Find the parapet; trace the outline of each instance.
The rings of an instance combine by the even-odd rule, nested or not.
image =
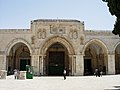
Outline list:
[[[94,35],[101,36],[99,35],[103,36],[101,35],[109,36],[113,35],[111,36],[115,35],[111,32],[113,31],[108,30],[110,31],[106,30],[107,31],[103,30],[105,31],[101,30],[86,30],[84,31],[85,35]]]

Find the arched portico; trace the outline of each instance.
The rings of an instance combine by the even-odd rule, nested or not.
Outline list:
[[[118,42],[115,46],[114,50],[115,52],[114,51],[115,55],[115,72],[116,74],[120,74],[120,42]]]
[[[23,70],[23,71],[26,70],[26,65],[31,65],[31,51],[32,53],[30,46],[25,40],[21,39],[15,39],[9,43],[6,49],[6,68],[8,72],[8,74],[12,74],[14,69]]]
[[[88,41],[84,47],[83,51],[84,55],[84,75],[93,75],[94,73],[95,68],[99,68],[98,69],[103,71],[104,73],[105,74],[106,74],[108,67],[108,56],[107,55],[108,51],[106,45],[101,41],[97,39],[93,39],[89,41],[89,43]]]
[[[67,73],[68,75],[72,75],[73,67],[72,68],[73,59],[72,59],[75,54],[74,49],[71,43],[66,39],[62,37],[58,36],[53,36],[55,37],[50,38],[47,40],[42,44],[42,48],[40,50],[40,55],[44,56],[40,58],[43,58],[39,60],[43,60],[43,65],[39,65],[44,67],[40,67],[43,69],[43,74],[46,75],[62,75],[63,68],[66,68],[67,69]],[[54,72],[50,70],[54,70],[58,68],[59,69],[61,73],[55,72],[58,74],[52,73]]]

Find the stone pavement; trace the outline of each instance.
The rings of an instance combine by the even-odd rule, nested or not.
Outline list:
[[[88,76],[68,76],[66,80],[65,79],[64,81],[62,76],[60,77],[47,77],[43,76],[39,77],[34,77],[33,79],[19,80],[15,80],[13,76],[7,76],[7,79],[6,80],[2,79],[0,81],[0,90],[120,90],[120,75],[107,75],[102,77]]]

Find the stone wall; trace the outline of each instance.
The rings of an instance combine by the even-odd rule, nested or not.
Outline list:
[[[83,22],[76,20],[49,19],[37,19],[39,20],[35,20],[31,21],[31,28],[29,29],[0,29],[0,69],[5,69],[6,67],[7,62],[6,61],[6,57],[9,53],[10,49],[16,44],[20,42],[23,43],[28,46],[32,60],[33,67],[36,62],[35,71],[36,75],[37,74],[41,73],[39,71],[40,68],[42,74],[44,73],[43,68],[43,57],[45,53],[42,53],[42,49],[46,50],[50,47],[49,46],[56,42],[60,42],[62,44],[67,48],[69,53],[74,55],[71,55],[72,57],[75,56],[74,64],[74,68],[72,68],[72,70],[76,70],[74,74],[72,71],[72,75],[83,75],[84,69],[83,56],[84,58],[84,52],[88,44],[90,44],[93,42],[98,43],[102,48],[103,46],[105,50],[106,49],[107,54],[114,54],[116,46],[120,43],[120,39],[119,36],[117,36],[113,35],[110,31],[100,31],[88,30],[84,30],[84,22]],[[114,73],[114,71],[108,70],[111,72],[109,73]],[[110,63],[111,66],[114,67],[116,67],[115,66]],[[39,61],[39,57],[42,56],[42,57]],[[72,58],[71,61],[73,61]],[[41,65],[38,64],[42,63],[41,64]],[[111,67],[108,68],[110,69]],[[113,61],[112,59],[111,61]],[[72,63],[73,65],[73,62]]]

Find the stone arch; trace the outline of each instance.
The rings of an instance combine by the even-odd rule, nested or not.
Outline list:
[[[52,37],[48,39],[41,45],[42,47],[40,50],[40,54],[45,55],[46,52],[49,46],[50,46],[54,43],[58,42],[62,44],[67,48],[69,55],[74,55],[75,53],[74,49],[71,43],[70,44],[70,40],[69,42],[66,38],[58,36],[53,36],[55,37]]]
[[[11,49],[14,45],[18,43],[22,43],[26,45],[29,49],[30,50],[30,54],[32,54],[32,47],[30,45],[25,39],[21,38],[15,38],[17,39],[12,39],[14,40],[10,41],[5,50],[6,55],[9,55],[9,53]]]
[[[8,72],[8,74],[13,74],[13,70],[16,69],[21,70],[25,70],[26,69],[26,65],[31,65],[31,56],[30,56],[32,52],[31,46],[30,45],[26,40],[19,38],[13,40],[7,45],[6,52],[6,68]]]
[[[40,53],[39,51],[40,55],[44,56],[43,57],[43,73],[46,75],[51,75],[52,70],[50,69],[53,68],[55,69],[53,70],[56,70],[60,72],[61,72],[59,75],[62,75],[62,73],[61,70],[62,72],[63,68],[65,68],[69,71],[71,71],[67,73],[67,75],[71,75],[72,69],[72,55],[75,55],[75,53],[74,49],[72,45],[66,38],[59,36],[54,36],[48,39],[44,42],[40,45],[42,45],[40,49]],[[61,63],[61,66],[60,63],[61,62],[58,62],[59,64],[57,64],[57,60],[58,61],[64,61]],[[52,58],[52,60],[55,62],[51,63],[51,58],[51,56]],[[56,56],[59,57],[60,54],[61,56],[61,57],[57,59]],[[58,47],[59,48],[55,48],[54,45]],[[54,67],[54,65],[57,65],[57,69],[56,67]],[[55,71],[54,71],[55,73],[53,75],[56,73],[59,73]]]
[[[114,47],[114,51],[113,52],[115,55],[115,72],[116,74],[120,74],[120,48],[119,50],[120,46],[120,42],[117,42]]]
[[[117,47],[120,43],[120,41],[118,41],[114,46],[113,50],[115,54],[115,51]]]
[[[108,53],[108,49],[106,45],[105,46],[104,42],[98,39],[92,39],[87,42],[85,44],[82,50],[82,54],[84,54],[85,50],[86,50],[87,46],[93,43],[95,43],[102,47],[102,48],[107,55]]]
[[[82,54],[84,55],[84,75],[90,75],[94,74],[94,73],[95,68],[99,68],[97,69],[104,71],[105,75],[108,68],[108,50],[106,46],[101,40],[97,39],[92,39],[88,41],[83,48]]]

